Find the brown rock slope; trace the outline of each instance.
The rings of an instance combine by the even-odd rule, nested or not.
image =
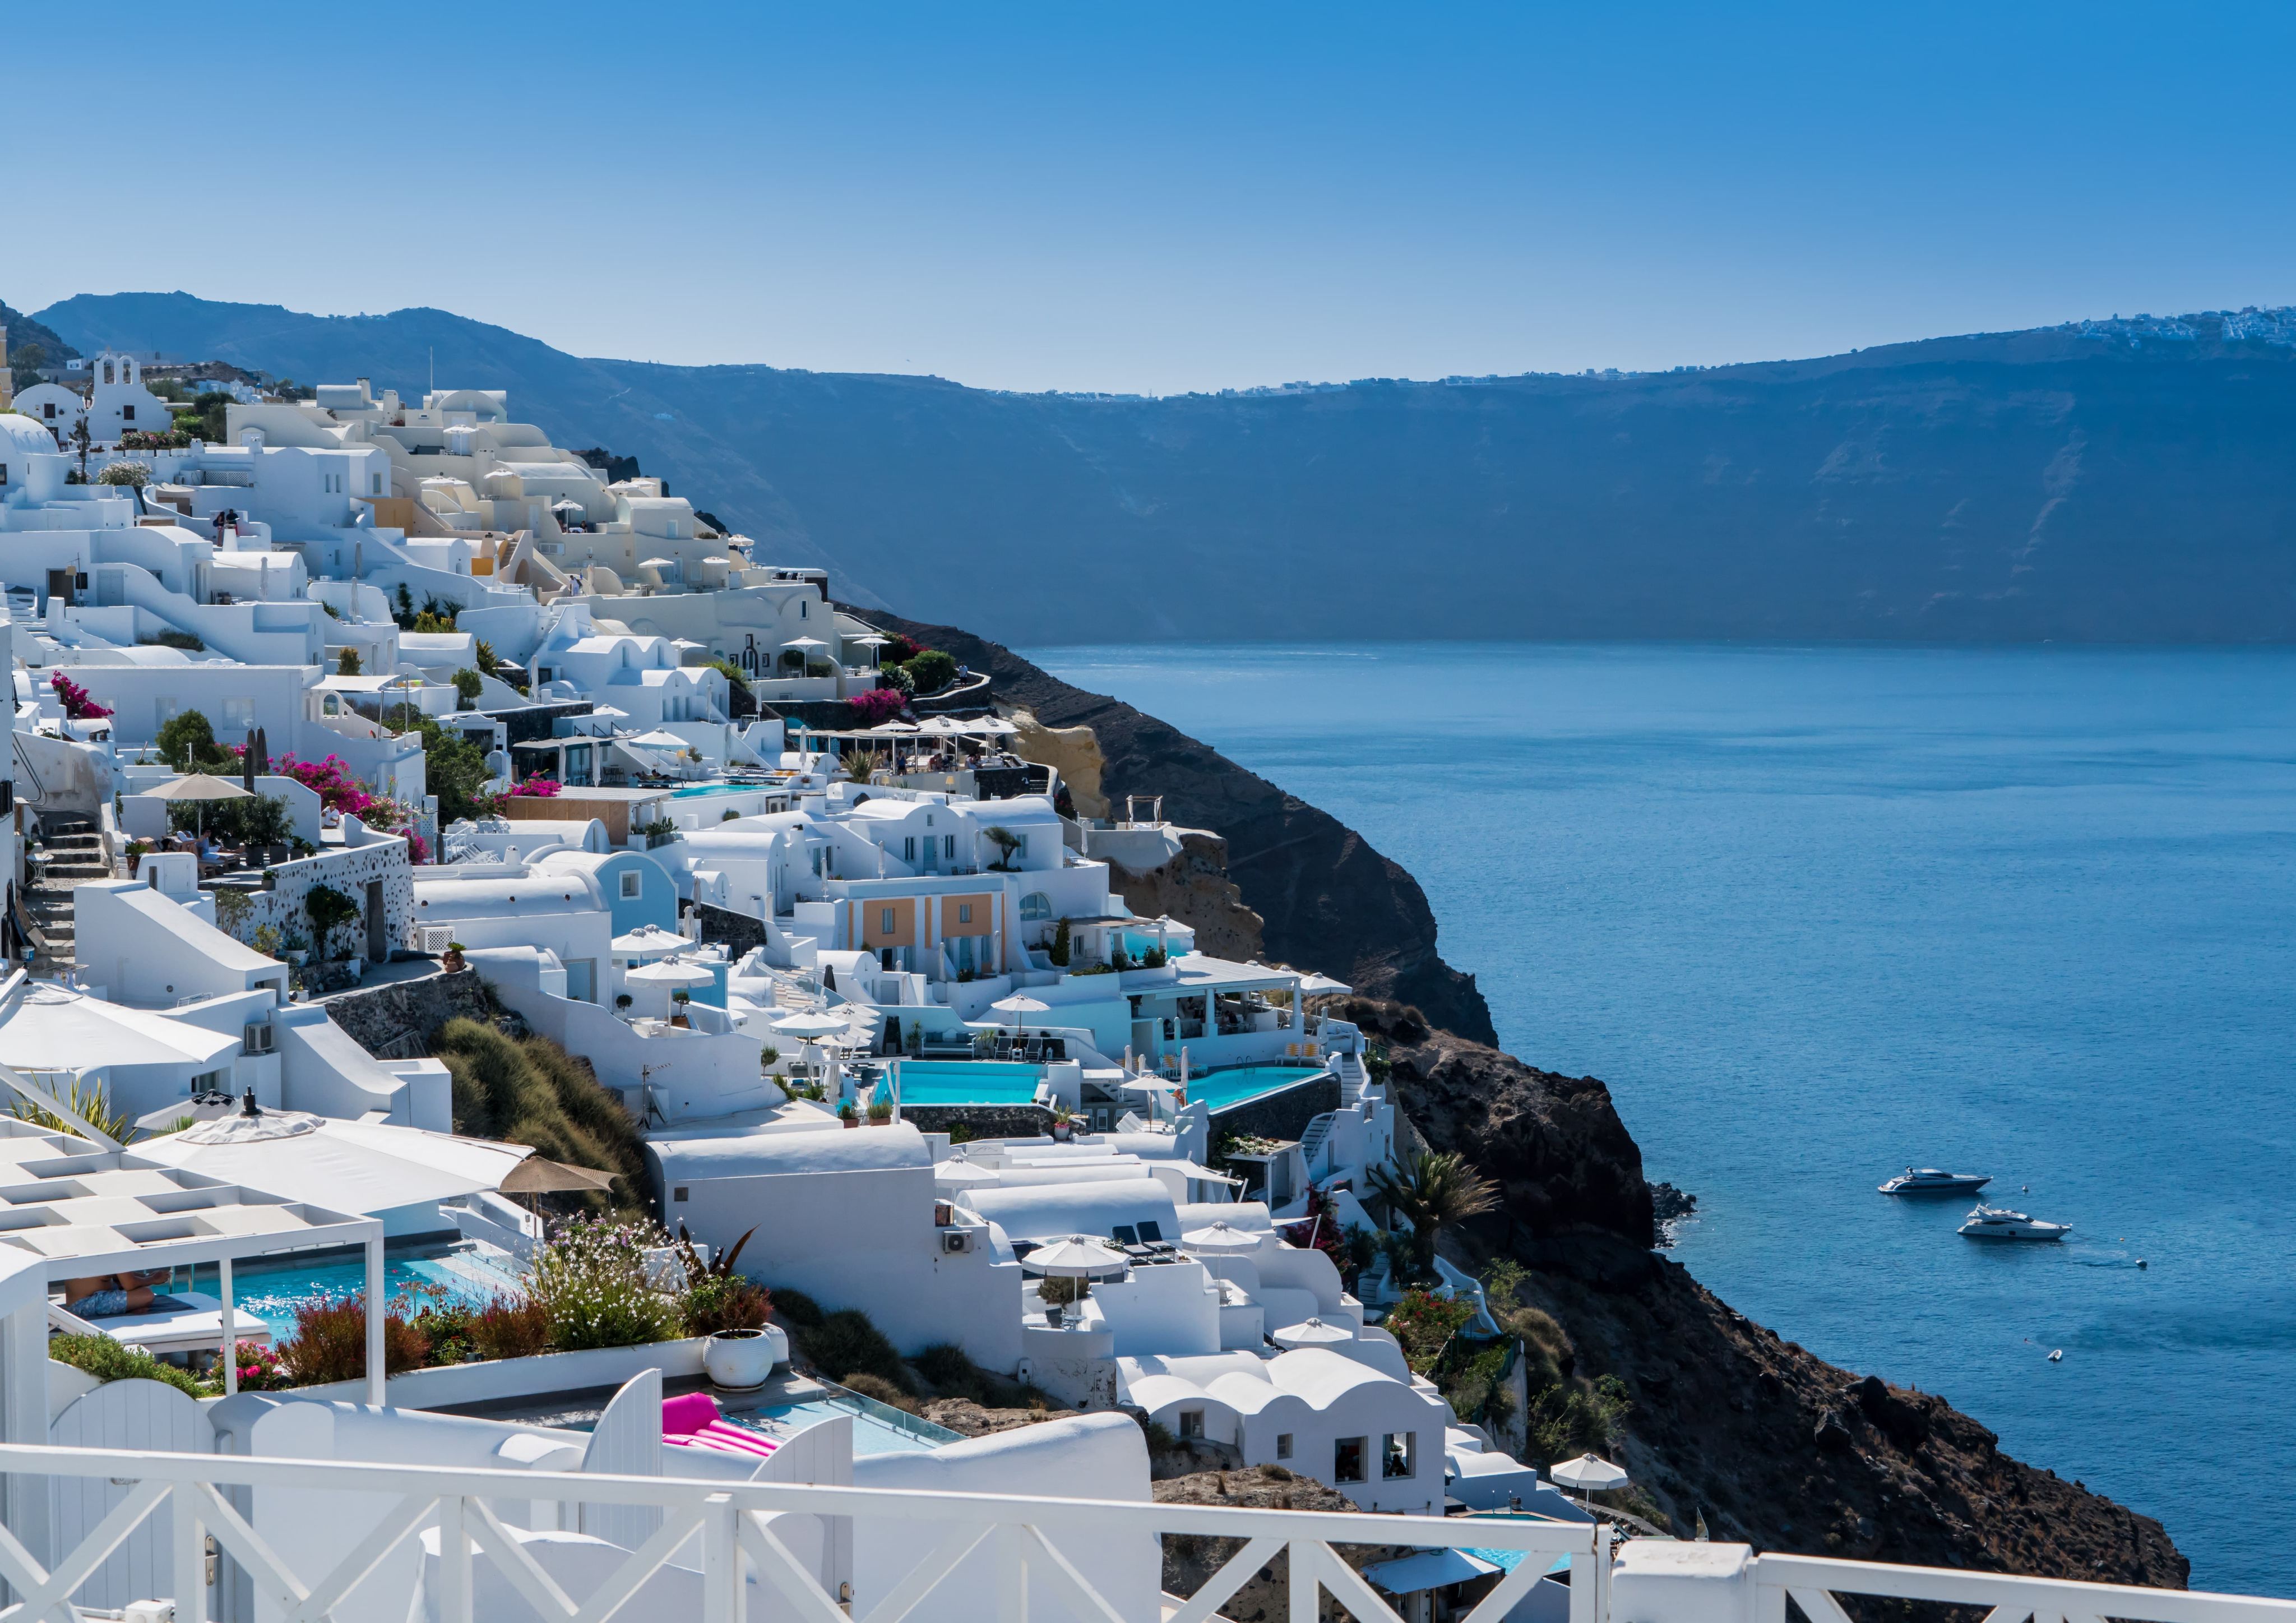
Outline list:
[[[1128,793],[1161,794],[1169,821],[1224,834],[1229,845],[1229,877],[1264,922],[1266,951],[1284,963],[1332,974],[1373,995],[1416,1004],[1440,1026],[1489,1042],[1496,1039],[1487,1006],[1472,977],[1452,968],[1437,955],[1437,921],[1414,877],[1335,819],[1235,764],[1208,746],[1123,702],[1063,684],[1003,646],[955,627],[909,621],[882,611],[866,611],[870,621],[946,651],[973,669],[990,673],[999,701],[1025,708],[1048,726],[1091,725],[1104,759],[1101,788],[1115,806]]]
[[[1503,1187],[1503,1208],[1470,1226],[1463,1262],[1508,1252],[1530,1268],[1529,1299],[1553,1315],[1576,1344],[1576,1374],[1620,1376],[1633,1403],[1623,1422],[1620,1457],[1678,1529],[1693,1526],[1702,1511],[1715,1537],[1745,1540],[1768,1550],[2181,1587],[2190,1570],[2158,1522],[1998,1451],[1994,1434],[1941,1399],[1836,1367],[1736,1314],[1675,1265],[1652,1252],[1652,1208],[1639,1155],[1601,1081],[1541,1071],[1491,1048],[1431,1029],[1412,1011],[1355,997],[1336,1010],[1387,1038],[1398,1100],[1431,1148],[1459,1152]]]

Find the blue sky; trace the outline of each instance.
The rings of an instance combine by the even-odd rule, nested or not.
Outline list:
[[[2296,9],[2080,7],[887,4],[368,8],[364,6],[57,7],[8,20],[13,170],[0,296],[26,309],[78,291],[169,289],[335,314],[435,304],[587,354],[939,374],[982,386],[1166,391],[1309,380],[1653,366],[1784,357],[2079,316],[2296,302],[2296,168],[2284,78]]]

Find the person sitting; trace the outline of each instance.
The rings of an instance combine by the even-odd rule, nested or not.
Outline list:
[[[90,1319],[116,1316],[144,1311],[154,1301],[153,1285],[166,1283],[170,1272],[165,1269],[72,1279],[65,1281],[65,1307],[78,1316]]]

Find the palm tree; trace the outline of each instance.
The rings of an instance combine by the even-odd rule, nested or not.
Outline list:
[[[1432,1275],[1438,1235],[1442,1228],[1493,1210],[1499,1205],[1500,1191],[1496,1183],[1476,1173],[1458,1153],[1421,1151],[1403,1168],[1390,1163],[1374,1168],[1368,1176],[1374,1190],[1412,1225],[1412,1252],[1419,1278]]]

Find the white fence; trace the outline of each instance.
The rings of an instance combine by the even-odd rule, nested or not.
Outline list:
[[[1498,1623],[1562,1556],[1570,1561],[1570,1623],[1603,1623],[1609,1594],[1610,1531],[1584,1524],[1384,1516],[624,1476],[348,1463],[310,1460],[0,1445],[0,1465],[14,1480],[70,1477],[109,1490],[110,1510],[45,1567],[11,1530],[0,1528],[0,1572],[18,1603],[0,1613],[20,1623],[77,1618],[70,1601],[146,1521],[163,1513],[176,1623],[210,1623],[209,1538],[250,1578],[262,1614],[289,1623],[316,1623],[343,1612],[493,1623],[525,1610],[551,1623],[603,1623],[619,1615],[650,1623],[743,1623],[752,1614],[822,1623],[884,1623],[942,1615],[985,1578],[996,1619],[1025,1623],[1031,1611],[1095,1623],[1156,1623],[1160,1596],[1103,1594],[1085,1570],[1098,1548],[1140,1547],[1168,1533],[1242,1539],[1244,1546],[1166,1622],[1203,1623],[1267,1562],[1289,1553],[1292,1617],[1315,1618],[1320,1590],[1366,1623],[1398,1623],[1389,1603],[1330,1548],[1333,1543],[1519,1550],[1526,1556],[1472,1612],[1467,1623]],[[230,1488],[376,1496],[385,1508],[362,1539],[323,1575],[309,1580],[234,1507]],[[827,1584],[808,1529],[845,1519],[901,1526],[916,1557],[888,1582]],[[660,1515],[659,1528],[633,1551],[519,1529],[502,1520],[504,1509],[546,1499],[595,1505],[603,1501]],[[410,1539],[422,1545],[422,1593],[380,1595],[360,1591]]]
[[[1316,1619],[1323,1594],[1362,1623],[1398,1623],[1392,1604],[1333,1553],[1333,1544],[1518,1550],[1525,1556],[1468,1615],[1466,1623],[1499,1623],[1562,1557],[1570,1562],[1569,1623],[1850,1623],[1839,1596],[1873,1596],[1987,1609],[1987,1623],[2296,1623],[2293,1602],[1744,1552],[1744,1547],[1636,1541],[1613,1569],[1611,1530],[1586,1524],[1278,1511],[803,1485],[14,1445],[0,1447],[12,1512],[48,1480],[88,1510],[55,1530],[70,1546],[45,1566],[11,1528],[0,1528],[0,1572],[15,1603],[0,1610],[0,1623],[74,1623],[73,1601],[148,1522],[162,1537],[145,1576],[174,1596],[176,1623],[211,1623],[221,1556],[250,1579],[260,1618],[305,1623],[341,1617],[599,1623],[619,1617],[652,1623],[738,1623],[789,1617],[808,1623],[888,1623],[987,1609],[1001,1623],[1057,1617],[1086,1623],[1159,1623],[1160,1595],[1104,1592],[1108,1550],[1146,1551],[1167,1534],[1241,1539],[1243,1548],[1162,1623],[1205,1623],[1262,1566],[1288,1553],[1292,1619]],[[375,1509],[364,1534],[324,1571],[271,1546],[240,1508],[257,1491],[363,1496]],[[634,1549],[515,1526],[521,1510],[544,1501],[623,1506],[649,1531]],[[860,1521],[900,1530],[898,1560],[845,1579],[823,1552],[851,1545],[823,1532]],[[418,1560],[390,1559],[411,1540]]]

